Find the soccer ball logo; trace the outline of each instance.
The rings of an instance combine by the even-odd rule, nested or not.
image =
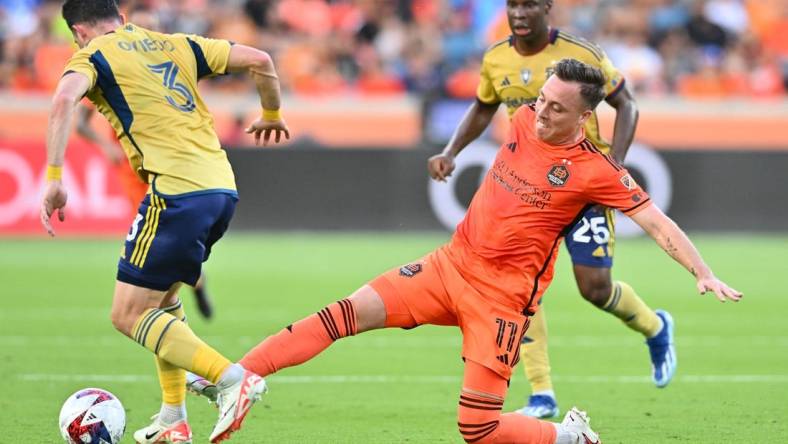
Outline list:
[[[120,442],[125,430],[125,411],[119,400],[109,392],[95,388],[89,388],[78,391],[68,398],[61,409],[59,421],[61,433],[68,444],[116,444]]]

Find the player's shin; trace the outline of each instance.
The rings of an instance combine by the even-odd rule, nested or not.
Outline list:
[[[276,334],[267,338],[243,357],[239,362],[246,369],[262,376],[266,376],[284,368],[301,364],[309,360],[327,348],[338,339],[356,334],[358,321],[354,304],[348,299],[343,299],[326,307],[317,313],[288,326]]]
[[[158,378],[162,393],[162,407],[158,417],[164,424],[171,424],[186,418],[185,399],[185,391],[186,371],[155,355]],[[162,308],[164,312],[168,313],[183,322],[186,322],[186,316],[181,301],[178,301],[171,306]]]
[[[133,328],[131,337],[137,342],[153,352],[160,358],[173,365],[204,377],[213,382],[217,382],[231,364],[229,360],[198,338],[187,325],[171,314],[161,309],[147,309],[136,321]],[[181,383],[181,387],[185,386],[185,381]]]
[[[516,413],[500,414],[507,389],[507,380],[493,371],[471,360],[466,360],[463,387],[460,397],[458,411],[458,425],[460,434],[466,442],[480,444],[505,443],[530,444],[555,444],[556,430],[552,423]]]
[[[662,327],[662,323],[660,319],[652,309],[641,299],[630,285],[624,282],[618,281],[613,283],[611,295],[603,307],[606,311],[610,312],[620,319],[630,328],[641,333],[647,338],[652,337],[658,333]]]

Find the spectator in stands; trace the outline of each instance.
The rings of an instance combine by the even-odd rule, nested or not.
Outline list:
[[[687,47],[692,48],[691,42],[687,33],[683,27],[677,27],[668,30],[660,35],[655,36],[654,40],[657,51],[659,52],[663,62],[663,76],[662,81],[668,91],[675,91],[677,80],[693,72],[696,67],[697,56],[695,51],[687,51]]]
[[[773,59],[781,74],[784,90],[788,90],[788,3],[784,0],[772,10],[772,20],[767,23],[762,35],[764,48],[765,57]]]
[[[125,11],[147,8],[159,19],[165,31],[206,34],[255,45],[263,45],[281,61],[284,90],[295,94],[405,94],[467,96],[478,69],[478,56],[488,44],[508,36],[503,0],[120,0]],[[641,96],[670,93],[710,96],[753,95],[763,98],[785,93],[788,81],[788,0],[557,0],[551,15],[552,25],[573,31],[602,45]],[[0,89],[46,90],[60,74],[57,61],[71,52],[69,32],[54,13],[62,0],[0,0]],[[228,76],[212,80],[208,88],[248,88],[247,84]]]
[[[609,14],[607,27],[610,34],[604,48],[612,62],[624,75],[629,86],[638,94],[645,92],[664,92],[663,75],[663,63],[661,55],[653,48],[648,45],[648,18],[641,9],[630,7],[619,7]]]
[[[707,0],[704,6],[704,16],[711,22],[723,28],[729,33],[737,36],[742,34],[749,28],[749,19],[747,10],[741,0]]]
[[[702,0],[694,0],[690,19],[687,25],[687,31],[691,40],[695,45],[702,46],[713,46],[719,48],[724,48],[728,42],[728,37],[724,29],[720,26],[710,21],[705,14],[704,8],[705,2]]]

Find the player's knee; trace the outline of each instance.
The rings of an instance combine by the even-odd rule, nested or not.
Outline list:
[[[355,310],[357,325],[357,329],[355,333],[360,333],[366,331],[385,327],[386,317],[386,309],[382,299],[378,293],[370,285],[365,285],[358,290],[346,300],[351,302]]]
[[[129,318],[124,311],[117,307],[113,307],[110,314],[110,318],[111,322],[115,329],[127,336],[130,336],[131,330],[133,327],[133,321],[129,322]]]
[[[118,304],[114,304],[111,311],[110,318],[113,326],[120,332],[127,336],[132,337],[132,331],[136,322],[143,313],[135,309],[135,307],[130,307]]]
[[[588,276],[590,277],[578,279],[578,287],[583,298],[594,305],[601,308],[605,305],[609,298],[612,291],[612,283],[609,276]]]

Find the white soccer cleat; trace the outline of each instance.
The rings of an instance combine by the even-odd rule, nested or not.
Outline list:
[[[182,420],[170,425],[163,424],[158,418],[158,413],[152,417],[153,423],[148,426],[136,431],[133,435],[135,442],[139,444],[192,444],[192,432],[186,420]]]
[[[593,431],[590,427],[590,419],[585,412],[581,411],[576,407],[572,407],[566,414],[561,424],[565,430],[577,436],[577,444],[601,444],[598,434]]]
[[[210,442],[215,444],[230,438],[231,434],[239,429],[249,410],[255,402],[261,399],[263,394],[267,392],[267,387],[263,378],[249,371],[244,370],[244,374],[241,380],[226,390],[220,390],[218,396],[217,402],[219,410],[219,418],[210,436]]]

